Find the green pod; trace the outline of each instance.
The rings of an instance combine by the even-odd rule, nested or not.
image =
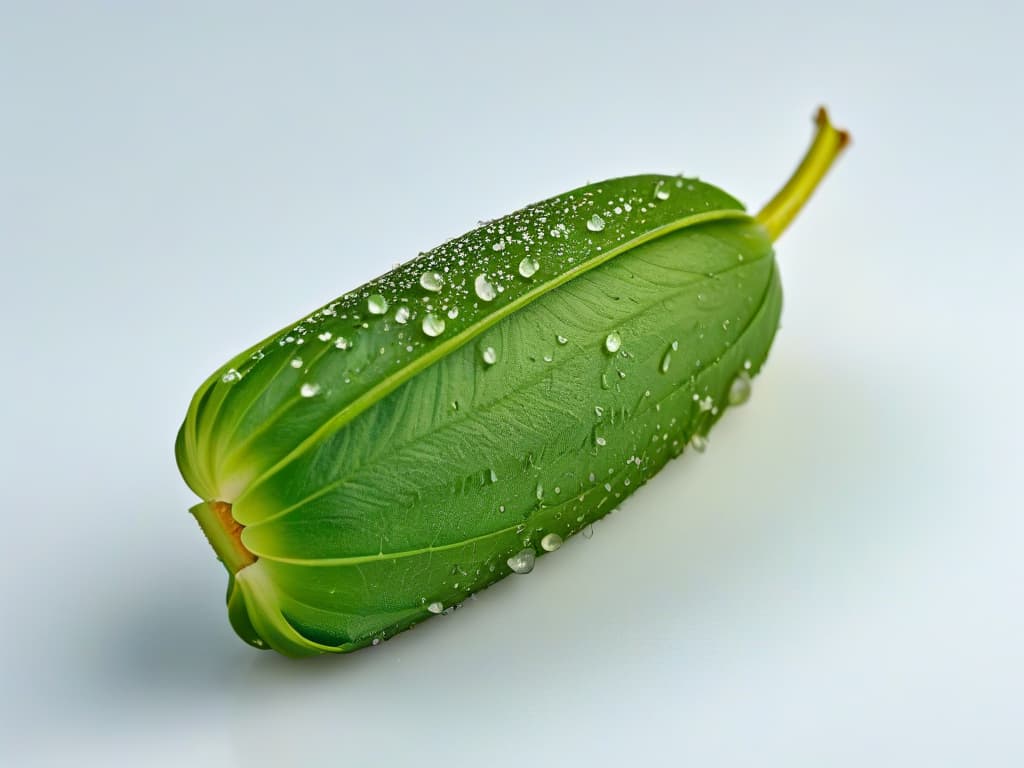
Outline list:
[[[847,140],[820,111],[816,140],[792,179],[756,218],[725,192],[695,179],[647,174],[591,184],[525,208],[453,239],[330,303],[230,360],[199,387],[178,436],[175,455],[185,480],[203,501],[192,510],[229,574],[228,605],[230,621],[244,641],[292,656],[355,650],[413,626],[513,572],[529,572],[534,560],[607,513],[689,445],[696,447],[728,407],[744,400],[769,351],[781,313],[781,288],[772,243],[803,204]]]

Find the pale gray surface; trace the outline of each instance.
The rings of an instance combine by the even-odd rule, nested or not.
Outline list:
[[[1024,764],[1024,524],[1019,496],[1022,266],[1019,3],[617,3],[389,6],[343,12],[337,2],[266,12],[245,3],[30,3],[6,3],[0,13],[0,306],[6,345],[0,396],[3,515],[0,765],[607,765],[792,766],[1019,766]],[[194,387],[229,355],[339,293],[476,223],[592,179],[644,171],[699,173],[757,208],[788,175],[810,136],[812,108],[825,100],[856,143],[779,246],[786,297],[783,330],[751,402],[719,425],[707,454],[676,461],[586,539],[573,540],[529,576],[507,580],[461,610],[356,656],[293,662],[245,647],[230,631],[222,602],[226,578],[185,509],[194,501],[173,466],[172,440]]]

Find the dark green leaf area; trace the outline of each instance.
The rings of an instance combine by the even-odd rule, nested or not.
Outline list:
[[[344,426],[253,484],[236,503],[235,516],[247,526],[242,541],[265,562],[291,623],[345,643],[429,615],[429,604],[451,605],[511,572],[506,559],[528,547],[543,555],[540,539],[551,531],[565,538],[607,513],[681,451],[694,434],[703,434],[726,408],[730,383],[746,369],[755,374],[765,359],[778,322],[782,298],[770,244],[753,221],[730,221],[698,225],[639,246],[538,298],[418,374]],[[485,361],[486,349],[494,349],[494,363]]]

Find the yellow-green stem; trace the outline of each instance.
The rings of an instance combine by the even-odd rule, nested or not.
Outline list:
[[[756,216],[757,220],[767,229],[773,241],[777,240],[802,208],[843,149],[850,141],[850,134],[833,126],[823,106],[816,114],[817,134],[799,166],[787,182]]]

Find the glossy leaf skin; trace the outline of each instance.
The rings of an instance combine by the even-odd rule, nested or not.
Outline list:
[[[243,639],[291,655],[355,650],[422,620],[511,573],[507,560],[525,547],[543,555],[540,538],[552,531],[566,538],[610,511],[723,414],[733,380],[759,371],[778,325],[782,295],[769,235],[734,199],[708,184],[674,177],[638,176],[591,185],[525,209],[451,241],[342,298],[242,354],[214,374],[196,395],[177,443],[178,464],[191,487],[206,501],[225,500],[243,529],[241,541],[257,560],[234,573],[229,586],[229,617]],[[436,337],[425,332],[423,318],[429,311],[446,326]],[[421,283],[423,272],[441,274],[440,291],[431,279]]]

